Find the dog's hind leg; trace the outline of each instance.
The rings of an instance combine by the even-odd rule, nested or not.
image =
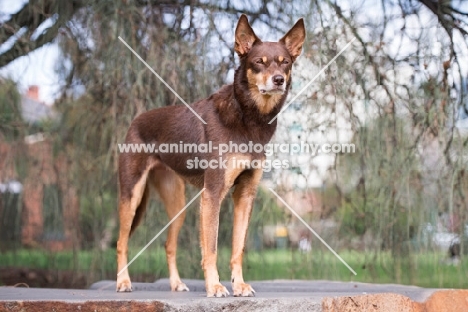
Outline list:
[[[258,184],[262,175],[262,168],[250,171],[246,171],[238,177],[238,182],[233,193],[234,209],[234,220],[232,244],[232,254],[230,263],[231,269],[231,281],[234,296],[253,296],[255,292],[252,287],[244,282],[242,268],[243,255],[247,233],[248,226],[252,210]]]
[[[116,288],[117,292],[131,292],[132,288],[127,266],[128,260],[128,242],[131,232],[133,232],[138,223],[145,208],[148,198],[147,177],[150,169],[146,168],[140,175],[132,175],[126,170],[131,170],[124,166],[119,166],[120,183],[119,186],[120,190],[119,195],[119,210],[120,224],[119,237],[117,245],[117,261],[118,271]],[[136,176],[140,177],[135,182],[131,179]]]
[[[151,180],[165,206],[166,211],[170,221],[185,207],[185,186],[184,182],[176,173],[169,169],[159,169],[152,172]],[[188,287],[181,281],[178,271],[176,260],[178,234],[184,222],[186,213],[184,212],[179,215],[169,227],[165,246],[167,262],[169,271],[170,286],[172,291],[189,291]]]

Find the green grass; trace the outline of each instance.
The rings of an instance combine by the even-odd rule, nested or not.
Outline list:
[[[433,253],[423,253],[414,255],[410,258],[406,257],[395,262],[389,253],[382,253],[378,255],[372,255],[359,252],[348,251],[340,252],[340,256],[357,272],[356,276],[330,252],[326,251],[313,252],[308,254],[302,254],[298,252],[290,252],[269,250],[262,253],[255,253],[247,255],[247,263],[246,279],[252,280],[267,279],[319,279],[339,281],[381,283],[394,283],[439,288],[468,288],[468,258],[457,266],[449,265],[443,263],[446,258],[445,254]]]
[[[296,279],[318,280],[322,279],[353,282],[396,283],[438,288],[468,288],[468,259],[464,259],[457,267],[443,263],[446,258],[445,254],[433,252],[429,253],[419,253],[395,261],[389,253],[369,254],[362,252],[344,251],[340,252],[341,257],[357,272],[356,277],[332,254],[327,250],[318,250],[305,254],[290,250],[273,250],[268,250],[247,252],[244,259],[244,276],[246,280]],[[115,249],[104,252],[94,251],[65,252],[51,253],[35,250],[19,250],[14,252],[8,252],[0,254],[0,267],[22,267],[59,270],[71,270],[87,276],[89,284],[103,278],[114,278],[116,271]],[[150,248],[137,259],[129,268],[132,276],[146,276],[146,281],[168,276],[164,249],[156,246]],[[200,254],[181,250],[178,256],[179,269],[182,277],[189,278],[204,278],[200,266]],[[226,281],[230,279],[229,265],[230,249],[224,248],[219,251],[218,263],[221,279]],[[140,250],[135,248],[130,251],[130,259]]]

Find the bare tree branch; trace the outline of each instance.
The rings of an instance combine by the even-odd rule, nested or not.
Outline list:
[[[60,28],[66,24],[76,11],[84,5],[84,1],[80,0],[67,1],[53,0],[28,1],[19,11],[11,16],[10,19],[2,24],[0,29],[0,45],[4,44],[15,37],[21,29],[27,29],[25,33],[14,40],[13,46],[0,55],[0,68],[6,65],[14,60],[31,52],[54,40],[56,37]],[[44,22],[55,15],[58,15],[54,24],[34,39],[32,37],[34,34]]]

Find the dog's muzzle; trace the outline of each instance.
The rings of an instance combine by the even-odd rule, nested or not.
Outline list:
[[[283,75],[273,75],[270,80],[269,78],[266,85],[258,85],[259,90],[261,94],[265,95],[282,94],[285,92],[285,79]]]

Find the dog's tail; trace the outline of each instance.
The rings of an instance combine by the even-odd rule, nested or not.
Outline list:
[[[146,210],[147,205],[149,197],[149,193],[150,191],[148,185],[147,185],[142,195],[142,198],[135,212],[135,215],[133,219],[130,232],[130,236],[131,236],[140,223],[143,217]]]

